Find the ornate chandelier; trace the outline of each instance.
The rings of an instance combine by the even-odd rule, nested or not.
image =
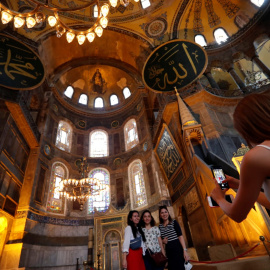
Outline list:
[[[79,168],[79,172],[81,175],[81,179],[64,179],[60,181],[59,186],[55,189],[59,192],[60,196],[63,196],[69,200],[78,201],[80,205],[80,209],[82,212],[84,203],[91,197],[99,196],[102,191],[107,191],[110,187],[106,184],[102,183],[99,179],[86,177],[88,176],[89,170],[89,165],[88,165],[85,157],[83,157]]]
[[[90,43],[95,39],[95,36],[101,37],[103,33],[103,29],[107,27],[108,23],[108,19],[107,16],[110,10],[110,4],[112,7],[116,7],[118,3],[118,0],[109,0],[109,4],[105,4],[101,6],[99,0],[91,0],[87,1],[87,4],[79,6],[72,8],[59,8],[53,7],[49,5],[49,0],[45,0],[45,4],[40,2],[37,0],[27,0],[36,6],[32,11],[28,12],[22,13],[8,9],[7,7],[0,3],[1,19],[2,24],[7,24],[13,20],[15,28],[22,28],[25,24],[28,29],[33,28],[36,24],[43,23],[46,19],[50,27],[56,27],[56,36],[60,39],[65,33],[67,42],[70,43],[74,40],[75,36],[80,46],[84,43],[87,38]],[[59,13],[63,12],[67,12],[83,10],[91,6],[96,6],[98,11],[96,21],[93,26],[85,30],[81,30],[73,29],[63,22],[59,14]],[[126,7],[129,4],[130,0],[120,0],[120,4]],[[41,11],[46,10],[52,15],[46,15]],[[134,0],[135,2],[139,2],[139,0]]]

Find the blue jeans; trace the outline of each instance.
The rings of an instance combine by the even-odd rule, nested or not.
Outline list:
[[[148,249],[147,251],[146,249],[145,256],[143,256],[145,266],[146,270],[164,270],[164,267],[160,267],[156,266],[152,258],[150,257]]]

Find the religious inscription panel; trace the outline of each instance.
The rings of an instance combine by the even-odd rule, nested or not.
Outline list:
[[[3,34],[0,34],[0,85],[11,89],[20,90],[29,90],[38,87],[44,80],[44,68],[42,63],[39,57],[34,51],[24,44],[17,40]]]
[[[174,91],[174,86],[178,89],[188,86],[190,84],[200,77],[206,68],[208,60],[206,51],[196,43],[185,40],[173,40],[163,44],[153,51],[151,55],[148,58],[143,69],[143,78],[145,85],[154,91],[165,92]]]
[[[168,180],[170,181],[178,170],[179,170],[183,162],[183,158],[178,147],[171,134],[167,126],[164,123],[155,151],[161,166]]]

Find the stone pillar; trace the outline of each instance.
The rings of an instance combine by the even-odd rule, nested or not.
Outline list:
[[[252,61],[253,62],[257,64],[257,65],[262,71],[269,80],[270,78],[270,69],[260,60],[258,55],[256,55],[251,59]]]
[[[30,202],[32,194],[32,189],[35,176],[36,169],[38,161],[40,148],[39,147],[35,148],[31,148],[23,183],[20,197],[16,215],[13,222],[8,242],[5,246],[2,255],[2,259],[0,265],[0,269],[4,270],[13,269],[19,269],[19,267],[24,267],[21,262],[22,258],[22,253],[23,245],[22,240],[25,234],[25,228],[27,217],[28,211],[30,207]]]
[[[220,89],[217,83],[213,77],[210,71],[206,71],[204,74],[208,80],[212,88],[219,89]]]
[[[238,75],[233,67],[231,67],[228,71],[236,83],[239,87],[240,89],[244,89],[246,87],[244,83]]]
[[[93,242],[94,244],[93,239],[93,228],[89,228],[88,244],[88,259],[87,257],[88,265],[94,266],[93,265]]]

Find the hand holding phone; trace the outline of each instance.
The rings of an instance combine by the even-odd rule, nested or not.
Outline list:
[[[227,182],[223,183],[223,182],[226,178],[224,173],[222,167],[218,166],[213,166],[211,167],[212,173],[213,175],[216,180],[220,186],[222,190],[225,189],[229,189],[229,186]]]
[[[212,197],[208,196],[207,198],[209,206],[212,207],[219,207],[219,205],[217,203]],[[227,201],[229,202],[232,203],[233,197],[233,195],[229,194],[231,195],[225,195],[226,202]]]

